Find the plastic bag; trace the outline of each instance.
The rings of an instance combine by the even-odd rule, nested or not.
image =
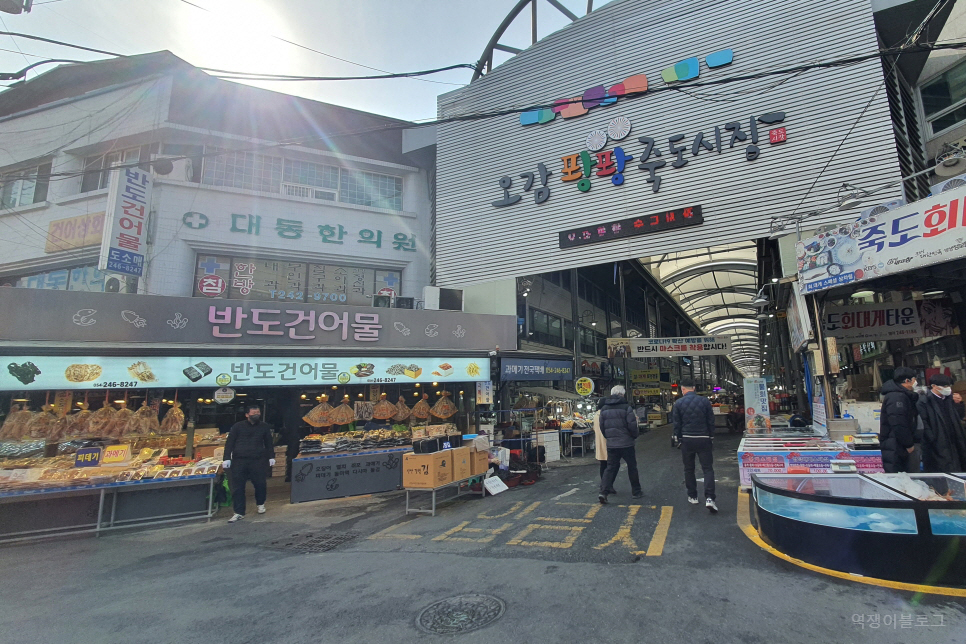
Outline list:
[[[174,434],[180,434],[185,422],[185,417],[184,413],[181,409],[181,403],[175,400],[172,407],[165,415],[160,424],[160,433],[165,435]]]
[[[387,401],[387,394],[382,393],[378,402],[373,406],[372,417],[379,420],[387,420],[393,417],[398,411],[397,406]]]
[[[443,391],[442,396],[432,408],[431,411],[432,416],[443,419],[448,418],[458,412],[457,408],[454,403],[449,399],[450,393],[449,391]]]

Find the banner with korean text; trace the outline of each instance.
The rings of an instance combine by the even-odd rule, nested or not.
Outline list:
[[[112,170],[103,229],[103,235],[98,265],[99,270],[140,277],[144,276],[148,220],[150,210],[152,187],[151,173],[136,167]]]
[[[771,429],[770,412],[768,396],[767,382],[765,378],[745,378],[743,382],[745,413],[745,427],[748,434],[765,433],[770,433]]]
[[[843,306],[825,306],[823,313],[823,330],[826,336],[837,338],[840,342],[855,344],[883,340],[894,340],[923,337],[923,332],[915,300],[890,303],[879,303]]]
[[[796,243],[799,285],[803,294],[829,289],[844,284],[864,281],[941,263],[966,256],[966,186],[961,186],[878,215],[874,215],[840,225],[836,229]]]
[[[626,351],[634,358],[649,357],[702,356],[728,355],[731,351],[731,338],[727,336],[711,336],[707,337],[657,338],[607,338],[608,354]]]

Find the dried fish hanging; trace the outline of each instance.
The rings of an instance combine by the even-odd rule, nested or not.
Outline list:
[[[321,397],[321,403],[315,407],[303,417],[304,421],[311,426],[317,428],[328,426],[332,424],[331,415],[333,411],[333,407],[327,403],[328,396],[323,394]]]
[[[85,401],[80,404],[80,410],[69,416],[69,422],[66,435],[70,438],[77,438],[87,436],[89,431],[90,418],[92,413],[89,409],[89,404],[85,393]]]
[[[442,419],[445,419],[457,413],[457,408],[449,397],[451,393],[447,391],[442,392],[442,396],[433,407],[431,411],[432,416]]]
[[[420,401],[416,403],[412,409],[411,414],[415,419],[424,420],[428,419],[430,415],[430,407],[428,401],[428,394],[424,393]]]
[[[55,413],[56,419],[50,423],[47,437],[47,441],[51,443],[58,443],[64,440],[66,436],[70,422],[69,418],[65,415]]]
[[[387,394],[382,393],[378,402],[373,406],[372,417],[379,420],[386,421],[392,418],[398,411],[397,406],[387,401]]]
[[[334,409],[330,416],[331,424],[338,425],[347,425],[352,423],[355,421],[356,417],[355,411],[349,405],[350,400],[348,395],[345,395],[341,405]]]
[[[133,430],[134,412],[127,408],[127,401],[123,400],[118,403],[120,407],[116,412],[110,424],[107,429],[107,435],[112,438],[119,439]]]
[[[184,425],[185,419],[185,415],[181,408],[181,403],[175,398],[171,407],[165,415],[160,424],[160,433],[163,435],[180,434]]]
[[[25,434],[27,426],[34,414],[18,405],[13,405],[0,431],[0,439],[11,440],[16,440]]]
[[[116,411],[105,397],[104,406],[91,414],[90,421],[88,427],[87,437],[107,437],[107,430],[111,423]]]
[[[25,432],[21,437],[37,440],[42,439],[46,439],[51,429],[51,423],[56,421],[57,419],[53,412],[53,406],[49,404],[45,404],[40,413],[34,415],[27,424],[25,428]]]
[[[396,423],[401,423],[408,419],[411,415],[411,411],[408,406],[406,406],[404,397],[400,395],[398,401],[395,406],[397,411],[392,418]]]
[[[157,413],[153,408],[148,405],[147,400],[144,400],[141,407],[134,413],[134,432],[140,436],[147,436],[151,434],[160,434],[160,424]]]

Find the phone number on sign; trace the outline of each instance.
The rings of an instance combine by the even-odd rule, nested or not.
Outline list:
[[[375,384],[384,383],[392,383],[396,382],[397,378],[370,378],[365,381],[368,383],[377,383]]]
[[[315,292],[308,293],[306,299],[318,301],[343,302],[347,302],[347,295],[344,293],[328,293]],[[303,301],[304,291],[299,291],[269,290],[271,299]]]
[[[109,382],[94,383],[92,386],[94,388],[129,388],[136,387],[140,384],[136,381],[113,381]]]

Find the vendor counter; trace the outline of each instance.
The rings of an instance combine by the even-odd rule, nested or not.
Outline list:
[[[858,449],[851,444],[831,440],[817,435],[808,428],[802,428],[801,431],[778,431],[768,434],[746,434],[739,445],[737,452],[741,487],[746,489],[751,487],[753,474],[832,474],[833,461],[853,461],[857,473],[868,473],[883,472],[881,451],[872,449]]]
[[[966,549],[961,548],[966,529],[966,474],[873,474],[787,475],[752,474],[754,508],[759,534],[764,541],[786,555],[814,565],[842,572],[901,582],[937,584],[962,587],[966,582]]]

